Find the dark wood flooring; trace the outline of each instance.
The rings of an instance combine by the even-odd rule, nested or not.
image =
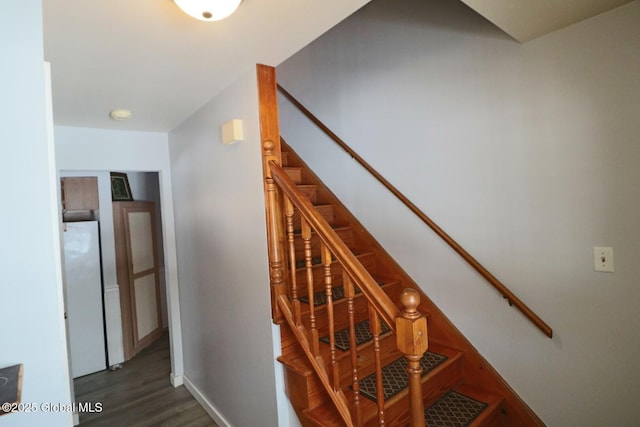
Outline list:
[[[124,427],[145,426],[187,427],[217,426],[199,404],[183,386],[175,388],[169,383],[170,359],[168,335],[164,334],[161,338],[127,362],[123,364],[123,368],[115,371],[104,371],[82,377],[74,380],[76,403],[101,402],[103,409],[101,413],[80,413],[80,426],[120,426]]]

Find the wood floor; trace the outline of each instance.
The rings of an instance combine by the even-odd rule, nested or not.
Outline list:
[[[125,427],[150,426],[185,427],[217,426],[199,404],[183,386],[175,388],[169,382],[170,362],[168,335],[165,334],[149,347],[124,364],[122,369],[114,371],[105,371],[85,376],[74,380],[76,401],[80,403],[90,402],[102,404],[103,409],[101,413],[80,413],[80,426],[121,426]]]

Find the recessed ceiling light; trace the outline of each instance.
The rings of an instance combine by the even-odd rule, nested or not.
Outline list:
[[[130,119],[132,117],[132,113],[130,110],[122,109],[115,109],[111,111],[109,115],[114,120],[122,121]]]

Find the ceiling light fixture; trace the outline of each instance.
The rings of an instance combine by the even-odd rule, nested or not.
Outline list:
[[[115,109],[110,111],[110,116],[113,120],[122,121],[130,119],[132,117],[132,113],[130,110],[122,109]]]
[[[181,8],[185,13],[199,20],[206,21],[216,21],[224,19],[234,13],[240,4],[242,0],[174,0],[177,6]]]

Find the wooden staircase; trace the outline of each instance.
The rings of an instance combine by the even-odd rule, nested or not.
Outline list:
[[[282,353],[278,360],[284,365],[286,392],[303,426],[349,426],[336,403],[336,397],[352,404],[349,410],[355,425],[407,426],[410,422],[410,403],[404,354],[399,348],[394,325],[388,325],[372,310],[363,293],[347,280],[341,265],[323,253],[322,237],[314,232],[305,240],[302,234],[304,226],[298,210],[294,208],[289,226],[291,233],[290,259],[299,260],[285,269],[289,273],[282,281],[287,290],[280,292],[293,308],[289,311],[286,304],[279,306],[282,311],[279,322],[281,327]],[[294,152],[282,141],[281,166],[297,188],[310,202],[399,310],[407,305],[407,289],[414,291],[419,298],[418,312],[428,318],[428,351],[421,360],[422,369],[421,388],[427,426],[539,426],[544,424],[520,399],[404,271]],[[303,331],[316,331],[319,347],[315,356],[301,341],[314,341]],[[381,368],[384,386],[384,406],[377,403],[383,396],[380,381],[375,378],[376,368]],[[319,370],[334,378],[330,391]],[[291,290],[291,283],[303,284],[303,289]],[[357,352],[350,351],[350,342],[357,342]]]

